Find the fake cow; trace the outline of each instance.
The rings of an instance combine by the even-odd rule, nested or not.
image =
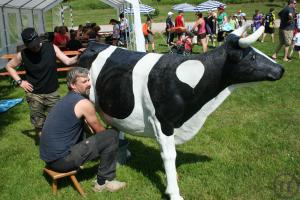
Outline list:
[[[100,44],[91,45],[81,56],[79,65],[90,69],[92,86],[90,94],[90,98],[95,104],[109,123],[122,131],[141,136],[155,137],[160,145],[161,153],[167,178],[167,185],[166,192],[172,200],[182,199],[177,182],[175,161],[176,155],[175,144],[181,144],[191,139],[197,134],[207,118],[230,94],[238,84],[250,82],[269,80],[277,80],[281,78],[284,72],[283,68],[265,55],[249,45],[257,40],[264,30],[263,26],[247,38],[239,38],[247,27],[241,27],[228,36],[224,45],[207,53],[198,55],[184,56],[171,54],[165,55],[153,53],[135,52],[112,46]]]

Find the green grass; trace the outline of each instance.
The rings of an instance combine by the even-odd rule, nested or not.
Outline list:
[[[284,52],[280,52],[278,59],[286,70],[284,76],[280,81],[272,82],[264,82],[238,89],[210,116],[198,135],[192,140],[187,143],[177,147],[177,170],[179,177],[179,185],[182,196],[188,200],[210,199],[219,200],[235,199],[256,200],[280,199],[273,189],[275,177],[283,173],[294,174],[299,182],[300,178],[299,162],[300,142],[299,138],[300,128],[300,73],[299,69],[300,63],[295,53],[292,62],[284,64],[281,60]],[[43,176],[42,171],[44,164],[39,158],[39,148],[35,145],[33,132],[29,119],[29,111],[25,101],[5,113],[0,114],[0,200],[29,199],[48,200],[55,199],[81,199],[79,195],[71,185],[71,181],[67,179],[59,181],[58,195],[52,196],[48,178]],[[91,188],[97,169],[97,162],[89,162],[85,165],[85,169],[77,176],[83,188],[87,193],[87,199],[132,200],[157,200],[162,199],[166,183],[158,146],[155,140],[127,135],[129,142],[129,148],[132,153],[132,158],[126,165],[117,167],[117,178],[127,182],[128,186],[125,190],[115,193],[94,193]],[[24,92],[19,88],[11,87],[7,78],[0,77],[1,99],[24,97]],[[265,43],[254,43],[256,47],[268,55],[271,55],[275,47],[268,36]],[[168,48],[164,44],[164,37],[160,34],[156,34],[155,40],[158,52],[167,52]],[[66,84],[62,77],[59,91],[62,96],[67,92]],[[193,52],[198,53],[201,48],[196,46]],[[293,200],[300,199],[300,193],[297,193]]]

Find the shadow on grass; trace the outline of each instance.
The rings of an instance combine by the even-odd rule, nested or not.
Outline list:
[[[36,134],[35,130],[33,129],[29,129],[31,130],[22,130],[22,134],[23,134],[30,138],[34,140],[35,144],[35,145],[39,145],[39,138]]]
[[[146,146],[143,143],[136,140],[129,139],[129,149],[132,155],[131,159],[125,164],[139,172],[140,172],[152,182],[160,191],[162,195],[162,198],[166,198],[164,194],[166,186],[162,181],[160,177],[156,172],[161,171],[165,173],[162,161],[159,150],[152,147]],[[199,155],[191,153],[182,152],[177,150],[176,168],[177,167],[183,164],[190,163],[202,162],[206,162],[212,159],[204,155]]]
[[[129,139],[129,148],[132,155],[130,160],[125,164],[135,170],[142,173],[146,177],[160,190],[163,199],[167,198],[164,193],[166,186],[161,179],[161,177],[155,172],[161,171],[164,173],[163,165],[159,150],[145,145],[141,141]],[[201,162],[207,162],[211,160],[208,156],[202,155],[198,155],[196,154],[177,151],[177,158],[176,165],[177,167],[183,164]],[[76,176],[79,182],[86,180],[91,180],[91,186],[93,185],[92,182],[95,177],[97,173],[98,167],[98,163],[91,167],[85,168],[79,172]],[[69,177],[65,177],[58,181],[59,186],[57,187],[60,188],[69,187],[71,184],[75,191],[76,190],[71,181]],[[52,179],[48,175],[44,173],[44,177],[48,182],[50,187],[52,183]]]

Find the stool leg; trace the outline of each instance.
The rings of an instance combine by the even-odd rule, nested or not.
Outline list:
[[[55,194],[56,194],[57,190],[57,180],[54,179],[52,183],[52,193]]]
[[[80,194],[81,196],[85,197],[86,196],[82,188],[81,187],[80,183],[78,182],[75,176],[76,175],[71,175],[70,177],[75,187]]]

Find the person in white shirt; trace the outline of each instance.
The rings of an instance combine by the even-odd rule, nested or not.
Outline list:
[[[300,60],[300,32],[298,31],[293,38],[293,45],[294,47],[291,51],[289,57],[292,57],[293,51],[294,48],[294,51],[298,52],[298,57]]]

